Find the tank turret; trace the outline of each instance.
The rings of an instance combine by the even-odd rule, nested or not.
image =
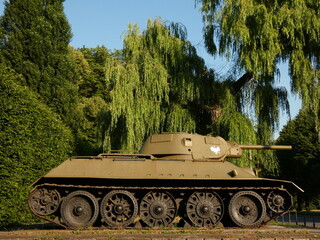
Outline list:
[[[148,138],[142,147],[140,151],[141,154],[148,154],[162,158],[180,158],[192,160],[223,160],[226,158],[238,158],[242,156],[242,149],[260,149],[283,150],[290,150],[292,146],[274,145],[241,145],[231,141],[227,141],[220,137],[205,136],[197,134],[179,133],[162,133],[164,134],[153,135]]]

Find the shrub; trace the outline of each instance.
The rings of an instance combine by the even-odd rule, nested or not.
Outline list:
[[[33,223],[35,219],[28,208],[27,203],[28,192],[30,191],[30,185],[46,172],[50,169],[56,166],[64,160],[72,153],[73,143],[73,138],[72,133],[49,107],[40,101],[36,94],[27,87],[19,85],[17,75],[6,69],[0,69],[0,172],[0,228],[16,225]]]

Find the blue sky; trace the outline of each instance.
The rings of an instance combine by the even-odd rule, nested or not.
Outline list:
[[[194,8],[194,0],[90,0],[66,0],[64,3],[65,11],[71,25],[74,36],[73,40],[71,44],[80,47],[84,44],[90,47],[94,47],[98,45],[104,45],[119,49],[123,46],[120,38],[121,34],[126,30],[128,23],[137,23],[143,29],[145,29],[147,20],[150,18],[154,19],[159,16],[165,21],[181,22],[186,26],[189,32],[189,39],[195,44],[202,42],[202,25],[201,16],[198,9]]]
[[[202,35],[202,18],[199,11],[199,6],[195,6],[195,0],[90,0],[67,0],[64,2],[65,12],[72,28],[73,36],[71,45],[75,47],[95,47],[99,45],[103,45],[110,49],[122,49],[122,34],[126,30],[129,23],[133,23],[138,25],[141,31],[145,30],[148,19],[154,19],[160,16],[164,21],[181,23],[187,28],[188,34],[188,39],[197,49],[199,55],[206,59],[208,67],[214,67],[216,59],[206,53],[204,46]],[[226,67],[227,63],[225,61],[223,66],[217,68],[218,71],[223,71],[223,67]]]
[[[76,48],[84,46],[88,47],[105,46],[109,49],[122,49],[122,35],[126,30],[129,23],[137,23],[141,31],[145,30],[148,19],[153,19],[160,17],[165,21],[182,23],[187,28],[188,34],[188,39],[196,48],[200,56],[204,58],[208,67],[212,68],[217,72],[221,74],[227,72],[229,65],[225,59],[215,58],[207,54],[204,45],[202,33],[203,24],[201,15],[199,11],[199,6],[195,6],[195,0],[89,0],[64,0],[65,13],[72,28],[73,37],[70,44]],[[290,79],[287,72],[286,65],[281,65],[281,76],[279,85],[285,86],[290,93]],[[291,116],[294,117],[299,111],[301,104],[295,95],[290,94],[289,100],[291,107]],[[280,127],[286,123],[288,119],[286,115],[281,116]],[[4,0],[0,0],[0,13],[2,16],[4,5]]]

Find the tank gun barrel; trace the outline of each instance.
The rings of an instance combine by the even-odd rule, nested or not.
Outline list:
[[[292,150],[292,146],[290,145],[240,145],[238,146],[242,149],[257,149],[257,150],[261,149],[278,150]]]

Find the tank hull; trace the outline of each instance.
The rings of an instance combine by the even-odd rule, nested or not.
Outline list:
[[[31,210],[39,217],[55,223],[67,228],[81,228],[91,226],[97,223],[113,227],[119,227],[133,226],[140,224],[151,227],[191,224],[200,227],[213,227],[220,222],[226,225],[235,225],[239,227],[258,227],[287,212],[292,204],[292,194],[302,190],[292,182],[272,179],[258,178],[252,171],[238,167],[226,161],[214,161],[208,160],[196,161],[188,159],[160,159],[147,155],[129,155],[109,154],[108,156],[86,157],[71,158],[49,172],[33,184],[34,188],[30,194],[28,202]],[[249,209],[247,213],[242,209]],[[179,224],[175,222],[180,219]]]
[[[148,159],[144,157],[140,158],[122,157],[118,155],[108,155],[108,158],[71,158],[66,161],[57,167],[48,172],[44,177],[49,178],[58,178],[62,177],[71,178],[84,178],[91,177],[105,179],[187,179],[224,179],[253,178],[257,179],[253,172],[246,169],[240,168],[226,161],[195,161],[179,159]]]

